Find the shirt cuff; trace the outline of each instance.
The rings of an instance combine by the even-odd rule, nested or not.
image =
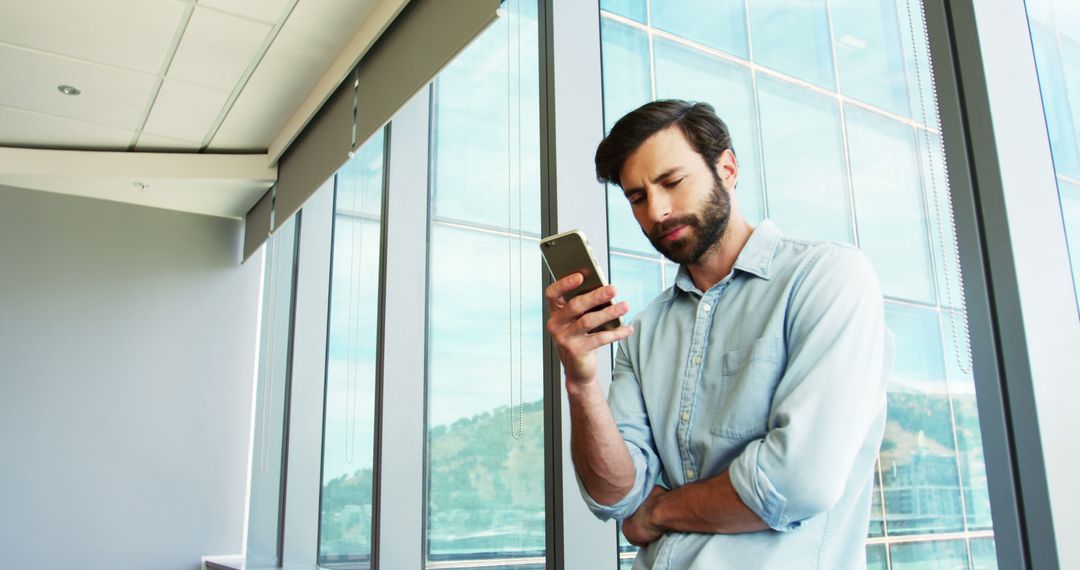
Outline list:
[[[737,494],[745,505],[758,515],[769,527],[775,530],[785,532],[798,528],[802,524],[798,521],[793,521],[784,514],[788,499],[778,491],[758,463],[758,456],[763,440],[759,439],[751,442],[729,467],[730,480]]]
[[[634,445],[626,444],[631,457],[635,472],[634,484],[628,493],[616,503],[611,505],[603,505],[595,501],[589,494],[581,479],[575,474],[581,495],[591,512],[603,522],[613,518],[620,521],[632,515],[640,506],[651,489],[652,485],[645,489],[647,471],[647,461],[641,451]]]

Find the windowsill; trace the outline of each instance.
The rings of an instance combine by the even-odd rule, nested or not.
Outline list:
[[[204,570],[322,570],[329,567],[305,564],[288,564],[283,567],[248,565],[242,555],[233,555],[231,556],[203,556],[202,561]]]

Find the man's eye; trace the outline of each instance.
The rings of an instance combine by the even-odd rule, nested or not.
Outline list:
[[[640,194],[635,194],[628,197],[630,204],[634,205],[638,205],[644,201],[644,197]]]
[[[664,187],[670,189],[675,187],[684,180],[685,177],[683,177],[678,179],[669,181],[664,184]]]

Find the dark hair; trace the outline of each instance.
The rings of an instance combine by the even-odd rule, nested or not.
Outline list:
[[[715,171],[715,162],[722,152],[732,148],[731,138],[727,126],[715,113],[714,108],[707,103],[668,99],[648,103],[627,114],[617,121],[606,138],[598,146],[595,157],[596,172],[598,181],[620,185],[620,173],[627,158],[650,136],[672,125],[678,126],[697,153],[703,157],[707,165]]]

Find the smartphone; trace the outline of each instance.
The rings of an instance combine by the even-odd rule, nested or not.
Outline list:
[[[568,301],[577,296],[607,285],[604,275],[595,259],[586,237],[580,230],[571,230],[542,239],[540,245],[543,257],[548,268],[556,281],[576,272],[582,273],[584,277],[583,283],[563,296]],[[588,332],[593,333],[605,330],[610,330],[623,326],[622,318],[617,318],[600,325]],[[590,308],[588,312],[598,311],[612,305],[612,301]]]

